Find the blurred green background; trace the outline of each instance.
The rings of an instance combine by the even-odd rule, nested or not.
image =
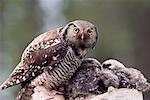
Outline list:
[[[20,60],[21,55],[26,46],[30,43],[30,41],[40,34],[51,29],[57,28],[62,26],[71,21],[78,19],[82,19],[87,20],[93,23],[98,27],[99,35],[99,39],[95,50],[90,52],[88,56],[92,56],[98,59],[102,62],[107,59],[112,58],[118,59],[122,62],[127,66],[136,68],[142,71],[142,72],[149,81],[150,83],[150,44],[149,46],[150,40],[150,0],[0,0],[0,83],[2,83],[9,75],[18,63]],[[18,91],[18,86],[14,86],[14,87],[1,92],[0,95],[0,100],[14,100],[15,96]],[[145,93],[144,96],[145,100],[150,100],[150,93]]]

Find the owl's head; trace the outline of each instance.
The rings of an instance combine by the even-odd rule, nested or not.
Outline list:
[[[125,66],[120,62],[114,59],[111,59],[107,60],[102,63],[102,67],[103,69],[116,70],[125,68]]]
[[[92,48],[95,47],[98,36],[96,35],[98,35],[96,27],[91,23],[87,21],[81,20],[77,20],[72,22],[71,22],[66,25],[63,29],[61,33],[62,33],[62,36],[63,40],[67,41],[71,46],[79,47],[80,48],[84,49],[88,48]]]

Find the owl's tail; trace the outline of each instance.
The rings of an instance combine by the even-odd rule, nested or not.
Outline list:
[[[12,86],[19,84],[23,81],[22,76],[23,70],[19,69],[23,67],[21,67],[22,65],[22,63],[19,63],[15,69],[6,81],[1,85],[0,86],[0,91]]]
[[[16,81],[16,77],[12,77],[8,79],[1,85],[0,86],[0,91],[4,90],[5,89],[14,85],[20,84],[19,83],[19,79],[17,83]]]

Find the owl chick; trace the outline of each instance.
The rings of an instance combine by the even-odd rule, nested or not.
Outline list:
[[[118,75],[116,75],[110,70],[106,70],[101,68],[101,71],[98,73],[99,77],[98,76],[99,80],[99,84],[97,85],[99,85],[99,89],[98,90],[102,92],[100,93],[104,93],[107,92],[109,87],[112,86],[112,87],[117,88],[119,87],[119,78],[116,76]]]
[[[110,70],[114,73],[116,74],[119,79],[120,83],[119,81],[119,88],[133,88],[143,92],[148,91],[150,88],[150,83],[148,83],[146,78],[144,76],[139,70],[132,68],[126,68],[122,63],[118,61],[113,59],[111,59],[104,61],[102,64],[102,68],[106,70]]]
[[[82,61],[81,66],[71,78],[68,83],[65,87],[65,94],[66,100],[74,100],[76,98],[86,98],[92,95],[94,95],[104,93],[106,92],[109,86],[118,87],[119,85],[119,80],[117,76],[110,71],[108,70],[102,71],[101,68],[101,63],[97,60],[93,58],[86,58]]]
[[[91,23],[87,21],[81,20],[77,20],[67,24],[65,27],[49,31],[40,35],[33,40],[27,47],[23,53],[20,62],[7,80],[0,86],[0,90],[2,90],[15,85],[20,84],[24,87],[24,85],[32,80],[36,79],[37,77],[43,73],[43,70],[47,70],[48,68],[49,80],[49,88],[54,88],[63,84],[73,75],[75,71],[79,68],[83,58],[85,57],[87,50],[87,49],[92,48],[95,46],[97,39],[97,31],[95,26]],[[35,85],[37,85],[42,84],[41,80],[44,81],[47,76],[43,75],[43,76],[38,78],[38,80],[36,80]]]
[[[77,97],[86,96],[90,94],[91,91],[91,93],[96,92],[96,91],[98,87],[97,72],[99,72],[100,71],[101,63],[95,59],[93,58],[87,58],[85,59],[84,59],[81,65],[81,66],[71,78],[68,83],[65,87],[65,93],[66,99],[71,100],[71,99],[75,99]]]

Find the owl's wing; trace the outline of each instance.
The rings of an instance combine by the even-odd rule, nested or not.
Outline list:
[[[35,71],[36,73],[36,70],[41,68],[44,66],[49,66],[53,65],[58,62],[64,57],[67,52],[67,45],[60,39],[58,30],[53,30],[48,32],[47,32],[43,34],[42,34],[33,40],[25,50],[22,56],[21,62],[22,63],[18,65],[14,71],[11,76],[13,76],[17,74],[15,70],[19,69],[17,68],[21,69],[21,73],[22,71],[22,69],[26,69],[26,67],[30,67],[28,68],[32,71]],[[24,71],[28,71],[30,70],[26,70]]]
[[[43,34],[42,34],[33,40],[25,50],[22,56],[21,62],[20,62],[10,76],[10,78],[4,82],[5,83],[1,85],[2,90],[3,89],[14,85],[16,85],[25,81],[29,81],[33,79],[42,73],[45,67],[47,66],[51,66],[51,69],[53,69],[53,65],[57,63],[61,60],[63,59],[63,58],[66,54],[68,50],[67,45],[60,39],[58,30],[54,30]]]

